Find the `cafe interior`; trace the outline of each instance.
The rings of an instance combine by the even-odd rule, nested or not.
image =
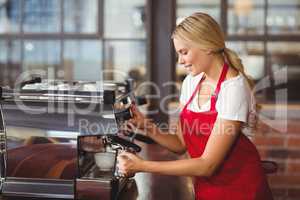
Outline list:
[[[261,158],[262,165],[275,200],[300,200],[300,94],[299,90],[300,86],[300,0],[43,0],[0,0],[0,85],[1,89],[0,164],[0,199],[92,199],[185,200],[194,200],[193,178],[183,176],[172,176],[148,173],[137,173],[134,177],[125,178],[116,174],[116,153],[121,149],[128,149],[149,160],[174,160],[187,158],[188,154],[178,155],[167,150],[142,134],[133,134],[133,136],[119,137],[118,127],[128,119],[125,111],[134,100],[139,101],[138,108],[163,129],[172,131],[180,116],[179,101],[182,82],[188,73],[177,61],[177,56],[171,36],[175,27],[188,16],[196,12],[203,12],[209,14],[219,23],[225,36],[227,47],[236,51],[242,60],[246,74],[252,78],[255,84],[252,90],[259,108],[256,114],[257,124],[255,128],[247,130],[243,133],[255,144]],[[101,141],[101,150],[90,152],[84,143],[84,135]],[[70,102],[84,107],[70,114],[68,106]],[[84,112],[92,103],[96,105],[91,112]],[[106,167],[107,163],[112,162],[112,166]],[[121,106],[115,102],[121,99]],[[39,111],[44,106],[48,109]],[[91,88],[93,92],[85,92]]]

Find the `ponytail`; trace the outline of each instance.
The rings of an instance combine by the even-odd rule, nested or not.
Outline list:
[[[236,52],[228,48],[225,48],[224,50],[225,58],[230,66],[239,71],[246,79],[251,89],[253,89],[255,85],[255,84],[252,78],[249,77],[245,72],[244,67],[241,60]],[[251,129],[255,129],[257,124],[257,118],[256,113],[250,113],[249,126]],[[257,104],[257,102],[255,102],[255,112],[258,112],[260,109],[261,111],[261,105]]]
[[[225,48],[224,50],[225,58],[227,61],[229,65],[241,73],[246,79],[251,89],[254,87],[254,82],[245,72],[244,67],[241,60],[236,52],[228,48]]]

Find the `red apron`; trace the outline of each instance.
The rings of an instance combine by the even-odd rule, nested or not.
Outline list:
[[[269,200],[273,199],[264,173],[261,164],[259,155],[253,143],[244,135],[240,133],[219,169],[210,177],[195,177],[194,184],[195,194],[196,200]],[[216,103],[221,84],[225,79],[228,68],[227,64],[224,64],[223,69],[217,84],[214,94],[211,98],[211,107],[209,111],[203,112],[194,112],[187,109],[192,100],[199,89],[203,79],[201,79],[192,95],[182,111],[180,117],[183,135],[189,155],[192,158],[200,157],[204,151],[205,147],[215,123],[218,114],[215,108]]]

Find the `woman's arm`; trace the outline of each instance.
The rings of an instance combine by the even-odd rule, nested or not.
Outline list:
[[[190,176],[204,176],[208,177],[214,174],[214,173],[218,168],[224,160],[226,156],[240,132],[241,122],[221,119],[217,119],[216,123],[207,143],[205,150],[201,157],[197,158],[181,160],[171,161],[145,161],[134,155],[129,153],[122,153],[119,158],[119,168],[122,173],[135,172],[149,172],[163,174],[167,175]]]
[[[182,134],[180,123],[178,120],[176,128],[175,133],[172,133],[165,131],[160,130],[156,125],[152,124],[147,130],[147,135],[160,145],[175,153],[182,154],[186,152],[186,148],[184,140]]]
[[[163,131],[158,128],[152,121],[148,119],[138,110],[136,106],[132,106],[131,110],[133,114],[133,119],[129,120],[129,123],[133,124],[136,128],[140,129],[146,132],[147,135],[160,145],[175,153],[181,154],[185,153],[186,149],[185,142],[184,142],[181,130],[180,121],[177,122],[177,124],[176,128],[174,132]]]

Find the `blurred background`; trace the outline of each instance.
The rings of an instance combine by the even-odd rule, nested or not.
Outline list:
[[[0,85],[14,87],[15,81],[25,73],[34,76],[38,75],[44,78],[72,81],[80,80],[89,81],[99,81],[106,80],[121,81],[129,77],[134,78],[137,82],[137,92],[143,94],[156,94],[155,90],[150,87],[140,86],[148,80],[159,85],[160,93],[158,99],[152,99],[148,110],[160,107],[160,109],[152,115],[157,121],[173,123],[178,117],[177,107],[180,90],[180,85],[186,74],[185,70],[176,65],[176,60],[172,42],[170,38],[173,28],[185,17],[197,11],[208,13],[218,21],[226,36],[226,45],[239,53],[248,73],[256,82],[255,94],[258,102],[262,108],[259,114],[260,119],[257,130],[248,133],[256,145],[263,159],[275,161],[279,167],[277,173],[268,176],[274,195],[278,199],[300,199],[300,91],[300,0],[162,0],[7,0],[0,0]]]

